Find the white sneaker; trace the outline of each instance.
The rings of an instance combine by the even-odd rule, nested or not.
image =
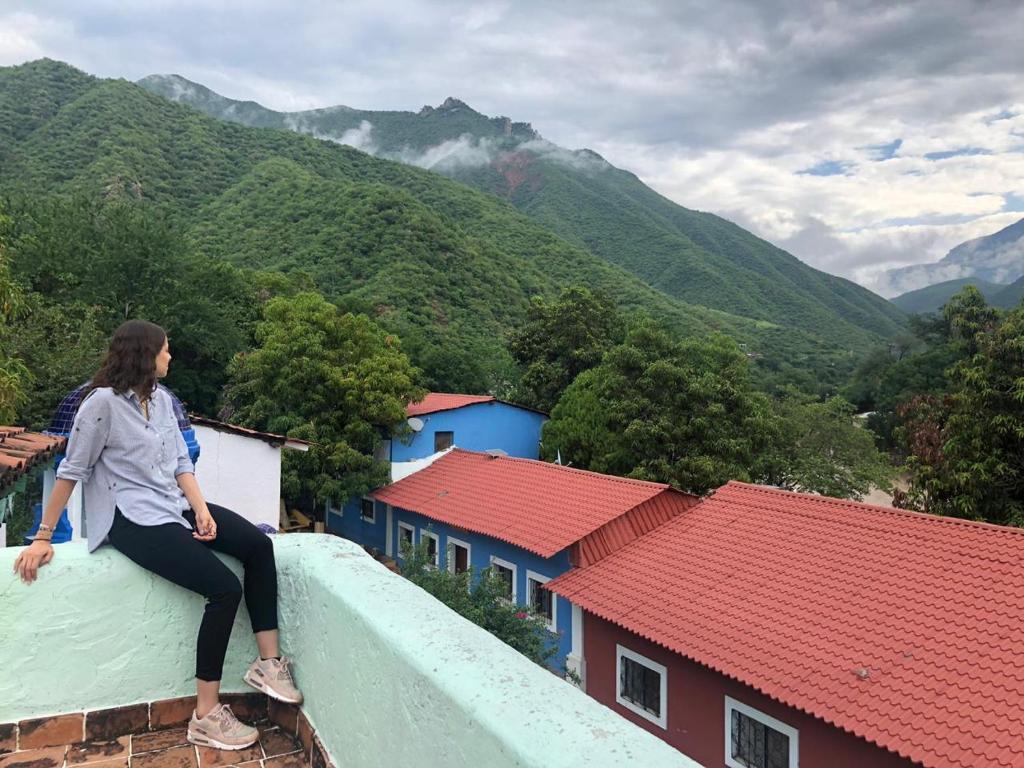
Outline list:
[[[259,734],[258,730],[239,721],[228,705],[219,704],[203,718],[198,718],[194,711],[188,727],[187,740],[193,744],[227,750],[239,750],[250,746],[257,741]]]
[[[295,686],[290,667],[290,660],[282,656],[280,660],[272,658],[264,660],[258,657],[250,666],[243,677],[244,681],[258,690],[263,692],[272,698],[286,703],[301,704],[303,700],[303,694]]]

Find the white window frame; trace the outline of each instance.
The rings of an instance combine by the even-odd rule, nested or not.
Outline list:
[[[424,537],[431,538],[435,541],[435,553],[433,566],[436,570],[439,564],[440,552],[440,538],[438,534],[434,532],[421,528],[420,531],[420,542],[422,542]]]
[[[363,496],[360,501],[360,520],[372,524],[376,524],[376,507],[375,500],[371,497],[367,496]],[[371,501],[373,512],[372,518],[368,518],[363,514],[362,503],[365,501]]]
[[[399,559],[403,559],[402,552],[402,531],[404,530],[409,532],[410,536],[410,542],[411,546],[415,547],[416,542],[415,527],[412,525],[403,521],[397,521],[398,532],[396,558]]]
[[[616,648],[615,685],[616,703],[628,710],[662,728],[667,730],[667,710],[668,706],[667,693],[667,667],[621,645],[617,643]],[[660,702],[660,716],[656,716],[640,706],[621,696],[622,662],[623,657],[628,659],[660,674],[659,698]]]
[[[471,559],[472,551],[471,544],[467,542],[448,535],[446,543],[446,564],[447,570],[451,573],[455,574],[455,562],[451,551],[454,546],[460,546],[467,550],[467,569],[471,570]]]
[[[512,573],[512,591],[511,604],[518,604],[518,597],[517,582],[518,578],[517,567],[515,564],[493,555],[490,556],[490,565],[498,565],[510,570]]]
[[[552,579],[528,569],[526,576],[526,587],[527,591],[526,600],[526,604],[532,608],[534,603],[531,587],[531,580],[541,585],[545,584]],[[551,598],[552,612],[551,620],[547,624],[547,629],[552,632],[557,632],[557,596],[553,593],[549,593]]]
[[[734,710],[769,727],[789,737],[789,762],[790,768],[799,768],[799,754],[798,729],[784,723],[758,710],[728,696],[725,696],[725,722],[724,726],[725,740],[725,747],[724,751],[725,763],[728,768],[749,768],[748,764],[735,760],[731,754],[731,728],[732,720],[731,715]]]

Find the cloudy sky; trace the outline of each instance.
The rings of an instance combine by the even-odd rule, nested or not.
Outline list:
[[[339,104],[371,109],[417,109],[455,95],[482,112],[530,122],[550,141],[572,148],[589,147],[683,205],[724,215],[816,266],[889,294],[884,269],[938,259],[952,246],[970,237],[992,233],[1024,215],[1024,2],[788,2],[784,0],[512,2],[411,2],[320,2],[149,0],[145,2],[0,0],[0,66],[48,55],[100,76],[136,79],[151,73],[178,73],[233,98],[252,99],[277,110],[294,110]]]

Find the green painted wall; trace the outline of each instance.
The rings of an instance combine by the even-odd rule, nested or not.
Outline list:
[[[530,661],[368,557],[358,546],[329,535],[295,534],[275,538],[283,651],[295,659],[296,678],[306,697],[304,709],[339,768],[406,765],[486,768],[586,766],[592,768],[628,766],[693,768],[697,764]],[[25,586],[11,572],[19,547],[0,551],[0,724],[32,716],[103,708],[194,693],[194,642],[204,603],[200,597],[154,577],[105,545],[90,557],[81,543],[57,545],[55,561],[41,570],[38,582]],[[240,676],[256,652],[243,607],[237,618],[225,668],[224,691],[247,690]]]

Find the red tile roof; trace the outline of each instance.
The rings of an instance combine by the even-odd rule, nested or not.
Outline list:
[[[597,615],[798,708],[925,766],[1023,766],[1024,754],[1024,530],[927,515],[731,482],[700,504],[588,568],[573,570],[547,586]]]
[[[4,494],[32,465],[50,458],[64,447],[65,442],[63,438],[37,433],[27,432],[23,427],[0,426],[0,495]]]
[[[473,404],[496,401],[495,397],[488,395],[474,395],[443,393],[435,393],[431,392],[422,400],[416,403],[412,403],[407,406],[406,412],[408,417],[424,415],[437,412],[455,409]]]
[[[428,467],[371,494],[379,500],[454,526],[502,540],[545,557],[550,557],[656,496],[666,494],[680,498],[674,505],[675,514],[693,502],[691,497],[673,490],[666,485],[599,474],[534,460],[492,455],[455,448]]]

